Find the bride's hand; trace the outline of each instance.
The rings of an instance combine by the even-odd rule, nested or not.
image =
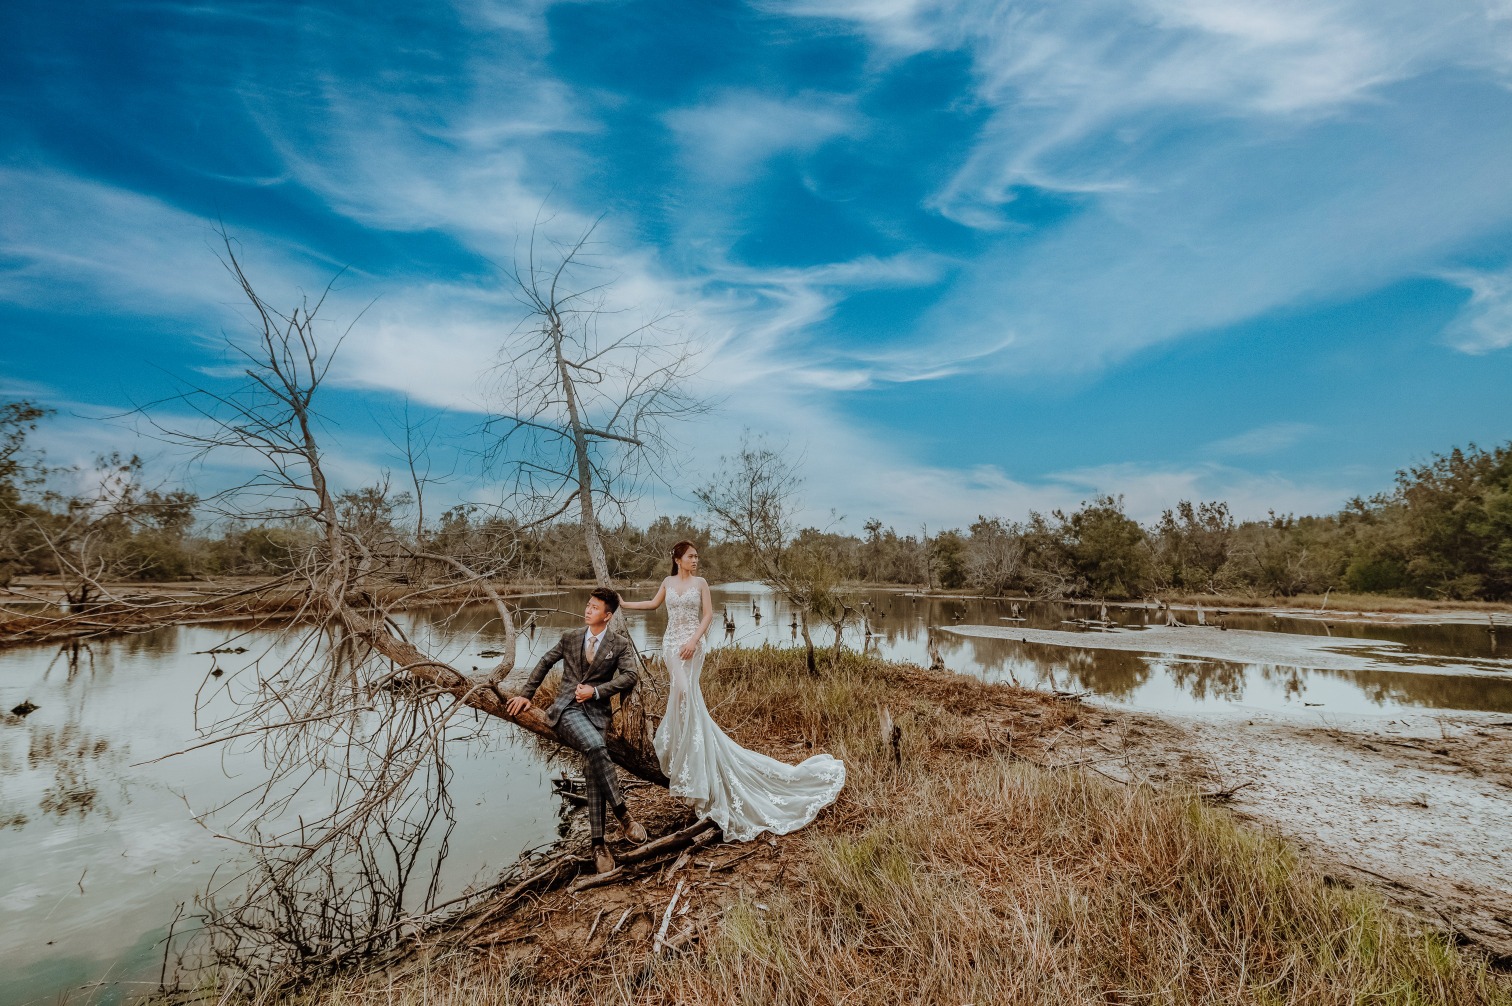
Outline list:
[[[681,660],[690,660],[696,651],[698,644],[698,639],[692,639],[685,643],[679,652]]]

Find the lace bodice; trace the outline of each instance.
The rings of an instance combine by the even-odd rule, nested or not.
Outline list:
[[[682,643],[696,634],[702,613],[702,601],[701,592],[697,584],[692,584],[680,592],[670,582],[666,589],[667,624],[664,634],[664,643]]]

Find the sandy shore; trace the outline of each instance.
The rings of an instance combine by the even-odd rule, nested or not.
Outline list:
[[[1357,639],[1246,630],[1226,630],[1213,626],[1151,627],[1142,629],[1112,628],[1101,631],[1073,631],[987,625],[962,625],[943,629],[961,635],[1010,639],[1030,643],[1088,649],[1131,651],[1253,664],[1264,664],[1323,670],[1408,671],[1466,676],[1506,677],[1512,674],[1512,660],[1439,658],[1413,654],[1402,644],[1389,640]]]

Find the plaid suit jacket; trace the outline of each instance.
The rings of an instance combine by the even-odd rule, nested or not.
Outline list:
[[[583,654],[586,626],[565,632],[554,647],[543,656],[531,674],[522,693],[527,698],[533,697],[549,670],[559,661],[564,665],[559,693],[546,711],[547,721],[555,726],[563,711],[575,702],[574,692],[578,683],[597,687],[598,696],[580,704],[590,721],[601,731],[606,729],[612,717],[611,698],[615,695],[629,692],[638,681],[636,656],[628,636],[620,632],[606,632],[591,665],[586,667]]]

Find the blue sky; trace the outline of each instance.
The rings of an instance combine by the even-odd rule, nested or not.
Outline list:
[[[595,254],[626,317],[669,311],[703,353],[695,390],[722,405],[678,434],[679,449],[638,513],[692,509],[683,497],[750,428],[802,457],[810,513],[941,527],[1119,492],[1143,520],[1181,498],[1227,498],[1241,515],[1323,511],[1388,486],[1394,469],[1455,445],[1512,439],[1512,7],[1504,0],[1088,0],[1079,4],[843,0],[429,4],[95,3],[89,9],[13,0],[0,13],[10,50],[0,72],[0,395],[26,395],[60,409],[45,442],[61,462],[136,443],[132,432],[100,417],[225,373],[224,339],[246,329],[235,291],[215,255],[217,220],[240,241],[247,267],[269,300],[283,304],[346,269],[327,315],[340,325],[363,313],[340,355],[327,400],[337,478],[356,486],[394,463],[386,436],[400,410],[445,411],[447,428],[463,430],[489,407],[487,372],[519,314],[501,274],[544,209],[550,234],[574,235],[602,214]],[[458,477],[444,492],[483,500],[498,492],[484,475]]]

